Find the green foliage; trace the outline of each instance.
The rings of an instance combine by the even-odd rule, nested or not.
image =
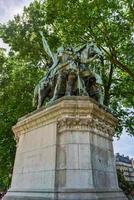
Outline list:
[[[54,26],[52,27],[59,37],[61,37],[63,42],[67,43],[76,44],[81,43],[93,40],[99,46],[104,50],[108,58],[111,62],[124,70],[131,70],[134,72],[132,59],[134,55],[134,51],[132,52],[133,43],[131,39],[133,31],[133,13],[130,8],[131,2],[127,3],[128,2],[118,0],[116,1],[101,0],[87,1],[82,0],[80,1],[75,1],[69,0],[67,1],[51,0],[46,2],[47,12],[46,24],[47,23]],[[127,67],[119,65],[118,61],[124,65],[126,64],[130,66]],[[127,62],[129,58],[129,63]]]
[[[8,22],[7,25],[1,25],[0,32],[1,37],[5,40],[4,41],[10,45],[12,50],[17,51],[23,60],[25,57],[31,61],[36,63],[48,59],[48,57],[46,53],[43,48],[41,37],[39,33],[40,30],[42,30],[44,34],[48,41],[51,48],[57,47],[60,44],[56,35],[52,33],[50,38],[49,34],[49,30],[50,28],[46,25],[44,20],[46,13],[44,4],[39,3],[39,1],[34,1],[28,8],[24,8],[24,11],[22,16],[18,15],[14,17],[14,20]]]
[[[0,84],[1,88],[0,95],[0,167],[0,184],[4,185],[4,187],[8,187],[14,158],[15,147],[15,143],[11,129],[12,125],[14,125],[19,117],[27,113],[32,111],[32,99],[34,86],[43,75],[43,68],[50,59],[44,50],[39,32],[42,31],[49,44],[51,49],[54,51],[61,45],[67,46],[70,45],[77,47],[91,41],[95,42],[99,48],[103,51],[105,60],[103,66],[101,66],[101,72],[104,89],[104,103],[110,108],[114,115],[118,117],[119,121],[119,125],[117,131],[117,135],[120,135],[123,127],[125,127],[132,136],[134,133],[133,119],[134,93],[134,86],[133,82],[134,76],[134,40],[132,39],[134,26],[134,9],[132,0],[96,0],[92,1],[82,0],[44,0],[40,1],[34,0],[24,11],[22,15],[18,15],[16,16],[6,24],[0,24],[0,36],[11,48],[8,56],[5,56],[4,51],[0,49]],[[96,64],[96,67],[100,68],[100,65]]]
[[[28,63],[14,55],[12,56],[5,57],[3,52],[1,52],[2,56],[1,55],[0,76],[0,89],[1,87],[0,96],[0,187],[2,187],[2,189],[6,189],[9,185],[12,172],[12,168],[14,160],[15,150],[15,142],[12,131],[12,126],[16,123],[18,118],[33,110],[32,105],[33,92],[35,83],[39,80],[42,75],[42,71],[40,68],[40,70],[31,63]]]
[[[124,176],[122,171],[118,169],[117,172],[118,179],[119,185],[119,186],[128,197],[132,195],[131,194],[134,190],[134,183],[131,183],[126,180]]]

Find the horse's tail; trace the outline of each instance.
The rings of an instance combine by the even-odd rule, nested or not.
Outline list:
[[[37,85],[34,90],[34,94],[33,101],[32,103],[33,107],[37,106],[38,102],[38,87],[39,89],[38,85]]]

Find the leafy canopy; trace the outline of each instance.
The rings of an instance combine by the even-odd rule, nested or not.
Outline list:
[[[15,150],[15,142],[12,131],[12,126],[16,123],[18,118],[33,110],[32,105],[32,100],[34,87],[35,83],[39,80],[42,75],[42,71],[33,65],[21,59],[17,56],[13,55],[14,56],[5,56],[3,51],[1,49],[0,54],[0,89],[1,87],[0,94],[0,189],[4,190],[9,187],[10,178],[11,178],[13,164],[14,160]]]

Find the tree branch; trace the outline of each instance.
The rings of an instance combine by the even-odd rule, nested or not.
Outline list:
[[[119,61],[118,60],[117,58],[113,58],[111,57],[110,59],[111,63],[115,64],[115,65],[123,71],[127,73],[133,80],[134,78],[134,73],[125,65]]]
[[[95,34],[94,33],[91,27],[89,27],[89,31],[91,31],[87,34],[90,35],[91,39],[92,37],[95,42],[96,42],[97,46],[101,48],[106,54],[109,58],[109,59],[111,62],[111,63],[115,65],[120,69],[126,73],[133,79],[134,79],[134,73],[124,64],[119,61],[116,55],[116,53],[114,47],[111,47],[110,52],[107,51],[98,41]]]

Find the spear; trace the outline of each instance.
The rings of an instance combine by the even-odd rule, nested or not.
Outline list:
[[[54,63],[55,63],[55,59],[52,52],[51,51],[49,46],[44,36],[42,31],[39,31],[39,32],[42,37],[43,46],[47,54],[52,58],[53,62]]]

